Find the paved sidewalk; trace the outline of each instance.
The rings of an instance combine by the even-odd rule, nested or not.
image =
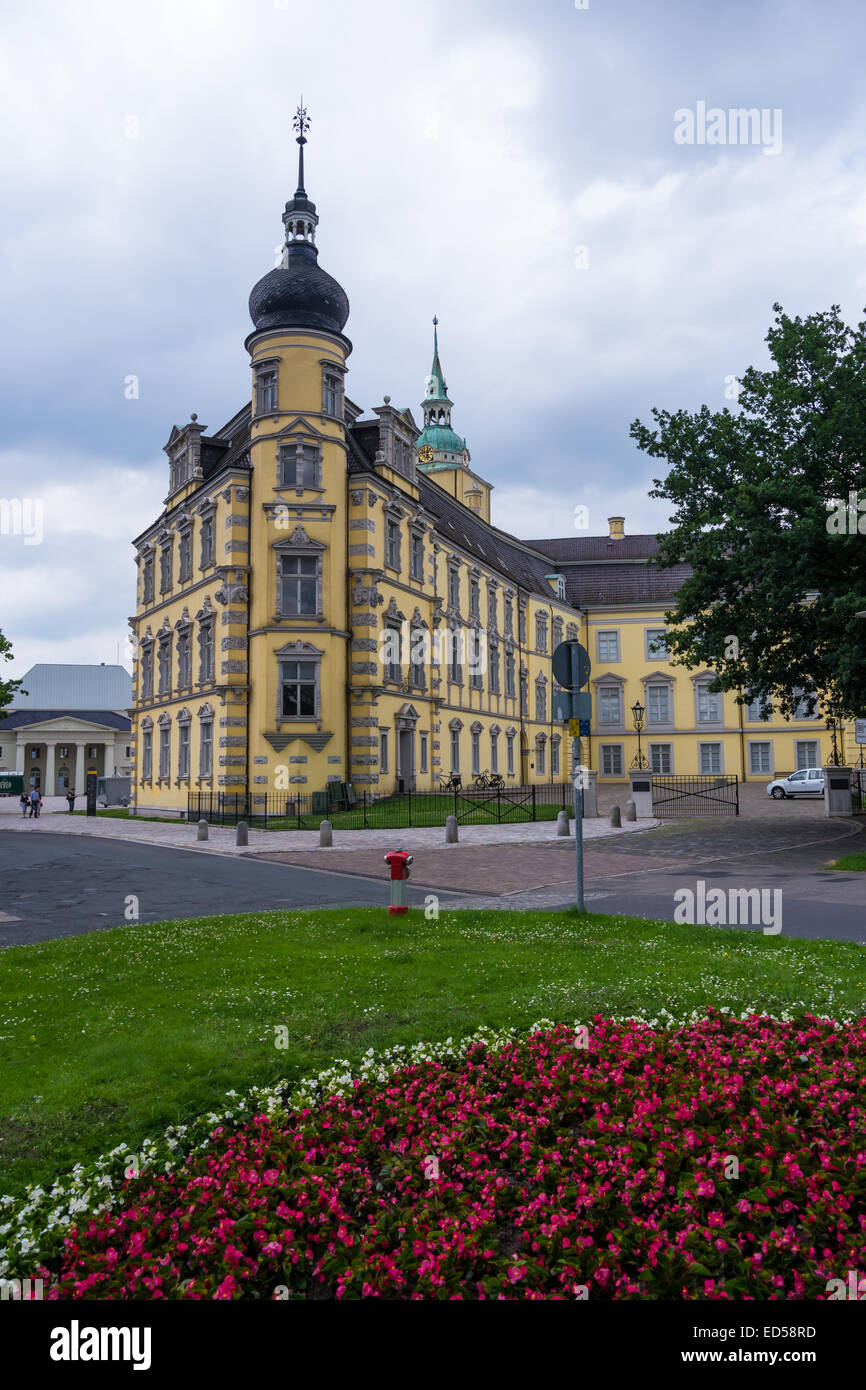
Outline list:
[[[27,834],[56,833],[111,839],[213,853],[238,855],[279,853],[295,862],[295,855],[316,856],[317,862],[340,853],[351,858],[358,852],[404,848],[408,850],[435,848],[452,855],[464,848],[491,845],[509,846],[557,841],[574,846],[574,838],[556,837],[556,821],[460,826],[458,846],[449,846],[445,852],[445,827],[426,827],[384,830],[334,830],[331,848],[319,848],[319,830],[264,831],[250,829],[248,849],[236,846],[234,827],[210,826],[208,842],[197,841],[197,824],[49,814],[44,814],[37,819],[8,816],[1,823],[3,829]],[[601,817],[584,822],[584,840],[616,838],[655,828],[658,822],[649,820],[627,822],[615,830]]]

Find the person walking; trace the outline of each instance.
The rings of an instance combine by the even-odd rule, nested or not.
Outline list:
[[[38,786],[33,788],[30,794],[30,818],[38,818],[40,809],[41,795]]]
[[[26,818],[29,805],[29,798],[26,791],[22,790],[20,801],[22,813],[22,818]]]
[[[74,813],[75,790],[74,788],[70,788],[67,794],[68,809],[70,814]]]

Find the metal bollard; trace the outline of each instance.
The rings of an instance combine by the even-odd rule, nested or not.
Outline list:
[[[635,822],[637,818],[635,802],[631,799],[626,802],[624,815],[626,821]]]
[[[569,817],[568,812],[563,809],[557,814],[557,830],[556,832],[558,837],[569,836],[570,832]]]
[[[320,847],[332,847],[333,843],[333,838],[332,823],[326,819],[320,823]]]
[[[619,805],[614,805],[611,810],[610,815],[610,825],[614,828],[621,828],[621,813]]]
[[[209,829],[208,822],[203,817],[198,823],[198,832],[197,837],[199,841],[207,841]]]
[[[458,843],[458,821],[456,815],[450,815],[446,817],[445,826],[445,844],[451,844]]]
[[[241,846],[248,846],[248,824],[243,821],[239,821],[236,826],[236,845]]]

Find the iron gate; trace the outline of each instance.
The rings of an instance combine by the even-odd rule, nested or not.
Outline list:
[[[866,816],[866,768],[853,768],[851,780],[852,814]]]
[[[675,819],[702,816],[739,815],[738,776],[691,775],[677,776],[652,775],[652,809],[654,817]]]

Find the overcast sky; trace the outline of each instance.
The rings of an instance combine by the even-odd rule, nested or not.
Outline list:
[[[589,0],[586,9],[565,0],[154,0],[4,0],[0,7],[2,411],[0,497],[43,506],[43,539],[0,533],[0,627],[13,642],[16,660],[2,674],[21,675],[34,661],[116,661],[134,604],[133,537],[160,513],[168,479],[163,443],[193,410],[212,432],[234,415],[249,393],[247,296],[272,263],[297,166],[290,121],[301,92],[311,117],[306,185],[318,208],[320,263],[343,283],[351,301],[348,395],[368,412],[387,394],[420,417],[435,312],[456,430],[467,437],[474,468],[494,484],[494,522],[523,536],[573,534],[574,507],[589,507],[591,535],[606,532],[608,515],[624,513],[628,532],[662,529],[667,511],[646,496],[656,467],[633,447],[627,427],[654,406],[723,409],[727,379],[764,362],[773,300],[802,315],[838,303],[853,322],[866,304],[866,118],[863,67],[866,9],[860,0]],[[682,144],[682,110],[755,107],[768,113],[764,143]],[[128,375],[140,380],[138,400],[124,397]]]

